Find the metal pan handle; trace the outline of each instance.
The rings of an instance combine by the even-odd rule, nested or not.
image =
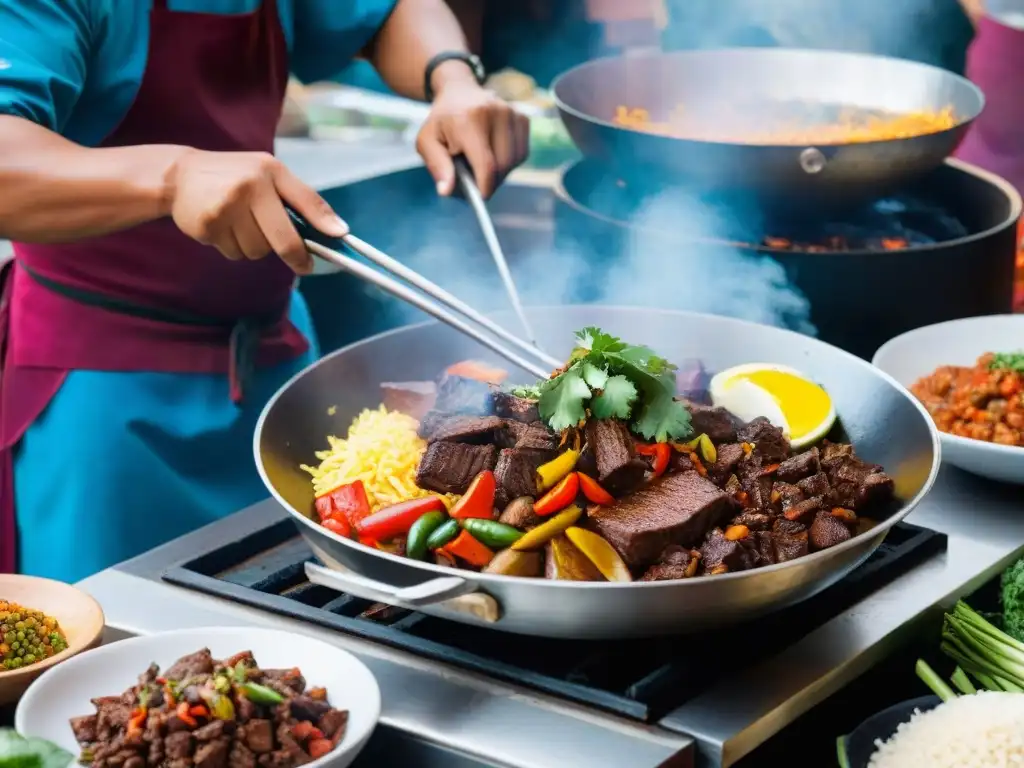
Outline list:
[[[409,587],[399,588],[355,573],[337,566],[331,569],[308,561],[305,565],[305,573],[310,582],[340,592],[364,599],[413,610],[430,607],[462,614],[468,614],[483,622],[492,623],[500,620],[501,612],[497,602],[492,596],[478,591],[477,584],[457,576],[435,578]]]

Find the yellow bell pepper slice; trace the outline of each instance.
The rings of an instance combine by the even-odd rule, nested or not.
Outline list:
[[[511,549],[518,551],[526,551],[539,548],[555,537],[563,533],[577,522],[584,512],[580,507],[573,505],[558,513],[542,524],[525,533],[524,535],[511,545]]]
[[[538,494],[541,494],[555,486],[575,468],[580,452],[575,450],[569,449],[550,461],[540,466],[536,471],[536,478]]]
[[[566,537],[592,562],[604,577],[609,581],[627,582],[632,581],[632,577],[626,565],[614,548],[601,536],[589,530],[575,526],[568,528],[565,532]]]

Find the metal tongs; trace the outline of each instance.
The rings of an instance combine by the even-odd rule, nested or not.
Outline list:
[[[551,371],[561,366],[562,362],[514,335],[423,276],[351,233],[341,238],[335,238],[318,231],[294,210],[288,209],[292,220],[310,253],[369,283],[423,311],[483,345],[505,359],[540,379],[548,378]],[[382,273],[344,253],[345,248],[417,288],[419,292]],[[495,339],[469,324],[449,310],[453,310],[531,357],[527,359]]]

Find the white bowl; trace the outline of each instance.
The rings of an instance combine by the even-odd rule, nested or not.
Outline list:
[[[1024,349],[1024,315],[994,315],[955,320],[923,327],[905,333],[885,343],[874,355],[872,363],[908,388],[917,380],[944,365],[972,366],[979,356],[987,352],[1015,352]],[[940,432],[943,461],[977,475],[1004,482],[1024,484],[1024,447],[1005,446]]]
[[[16,709],[15,729],[24,736],[45,738],[78,756],[79,748],[69,725],[70,718],[93,713],[92,698],[108,695],[118,695],[137,682],[137,678],[154,661],[164,670],[179,658],[205,647],[209,648],[215,658],[227,658],[241,651],[250,650],[261,668],[299,668],[310,686],[326,687],[331,706],[349,711],[347,730],[341,743],[330,753],[307,764],[305,768],[343,768],[351,763],[370,738],[380,716],[381,698],[377,682],[368,668],[351,654],[335,646],[305,635],[257,627],[215,627],[183,630],[139,637],[116,642],[82,654],[54,667],[36,680],[28,689]]]

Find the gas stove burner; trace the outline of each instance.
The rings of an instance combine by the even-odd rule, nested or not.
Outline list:
[[[896,524],[869,559],[837,584],[798,605],[736,628],[685,638],[676,637],[621,641],[571,641],[517,635],[462,624],[349,596],[307,582],[303,565],[314,558],[306,542],[298,536],[292,520],[283,520],[220,549],[206,552],[165,572],[163,578],[171,583],[403,649],[424,657],[645,722],[653,722],[717,682],[720,676],[769,658],[946,547],[946,534],[904,523]],[[761,638],[757,644],[749,644],[749,637]]]
[[[591,273],[587,277],[596,297],[614,296],[608,285],[622,279],[622,263],[632,260],[651,270],[650,253],[681,283],[676,304],[665,308],[709,311],[766,322],[746,310],[750,301],[749,284],[717,278],[724,270],[754,274],[766,256],[782,265],[789,286],[809,307],[809,314],[775,312],[779,323],[806,333],[808,321],[821,339],[867,359],[888,339],[914,328],[951,319],[1012,311],[1017,226],[1022,199],[1006,181],[953,159],[918,182],[874,201],[852,205],[812,205],[779,197],[771,202],[743,190],[709,193],[681,185],[668,177],[636,172],[627,177],[613,175],[597,160],[583,159],[564,168],[557,191],[555,249],[587,254]]]

